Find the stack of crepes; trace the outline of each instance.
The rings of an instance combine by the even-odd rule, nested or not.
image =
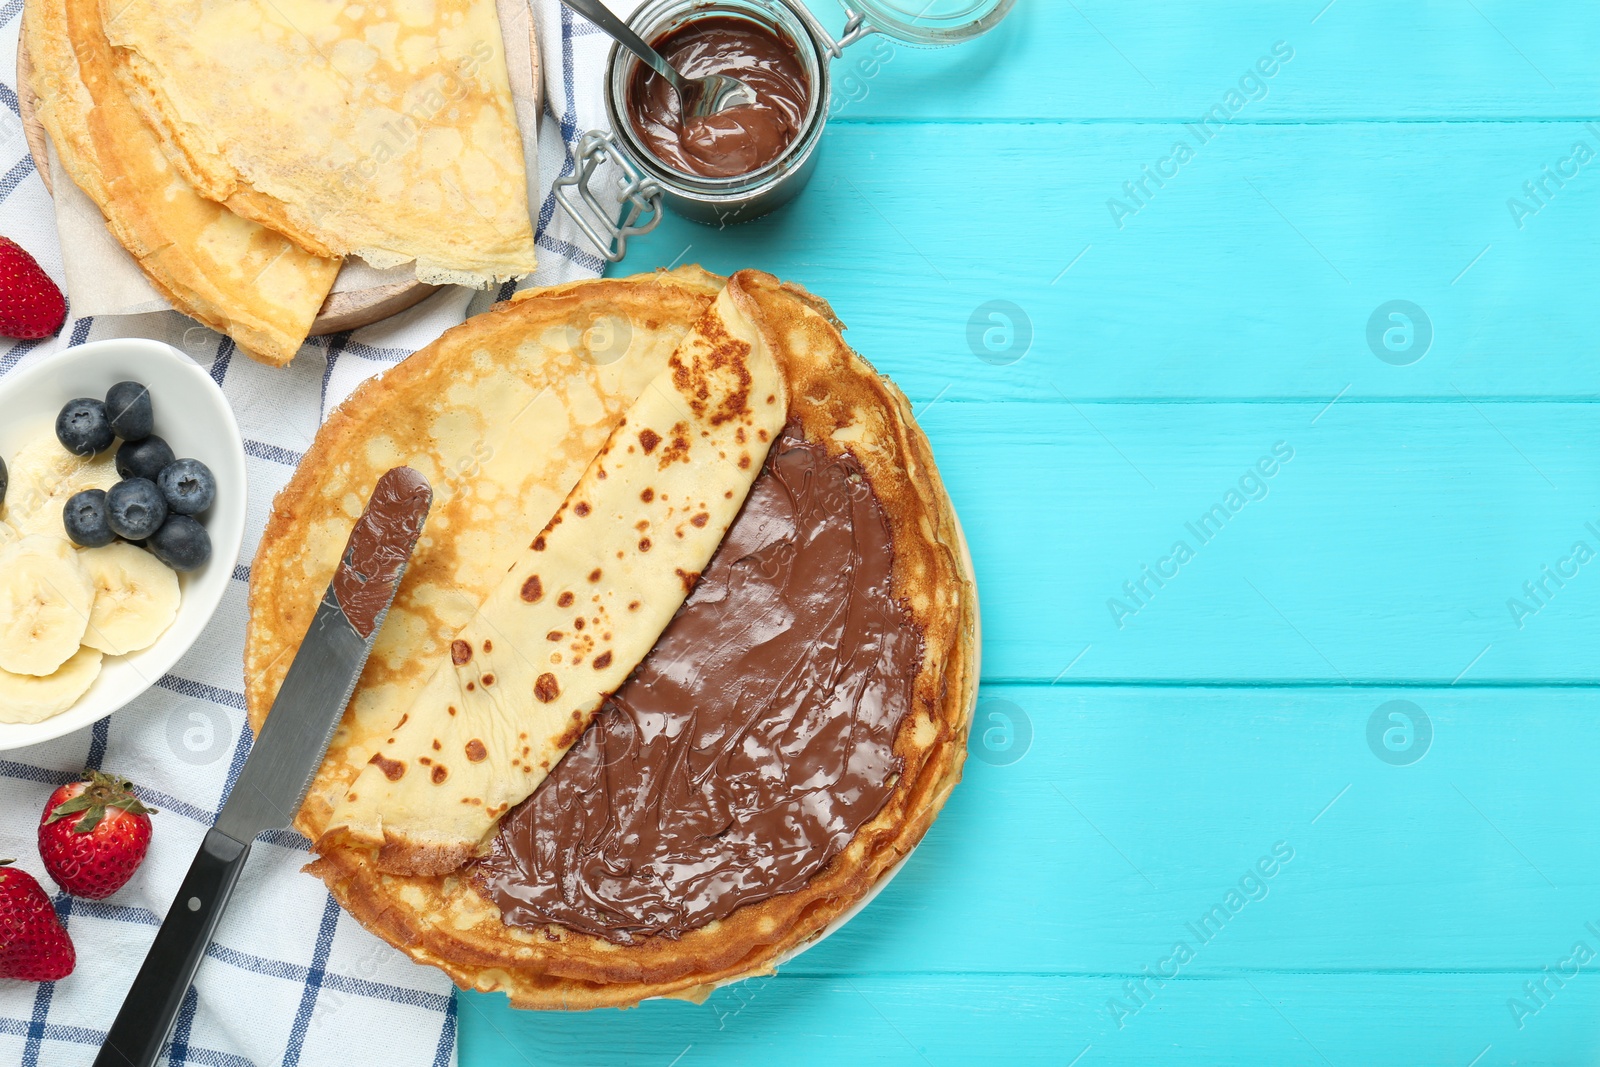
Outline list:
[[[253,564],[245,672],[251,722],[259,729],[366,493],[384,468],[405,462],[431,479],[436,504],[354,697],[296,823],[322,856],[312,868],[359,921],[420,961],[441,967],[464,987],[504,991],[522,1008],[625,1006],[651,996],[700,997],[716,983],[769,969],[855,906],[916,845],[959,778],[977,679],[977,602],[954,514],[904,396],[846,345],[825,302],[752,270],[726,280],[690,269],[531,291],[465,323],[354,393],[328,421],[276,503]]]
[[[296,0],[26,0],[23,43],[31,62],[36,109],[64,169],[102,211],[111,232],[177,309],[226,334],[251,356],[277,366],[291,361],[334,283],[343,257],[356,255],[378,269],[413,263],[420,282],[483,286],[529,274],[536,266],[523,156],[495,0],[398,0],[382,5]]]

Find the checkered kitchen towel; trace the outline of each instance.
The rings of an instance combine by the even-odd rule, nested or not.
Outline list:
[[[178,346],[208,368],[233,405],[245,438],[250,480],[245,544],[230,589],[206,633],[169,675],[112,718],[52,743],[0,754],[0,856],[15,857],[49,889],[35,846],[33,827],[51,789],[87,766],[113,770],[138,782],[142,798],[159,809],[151,855],[129,885],[103,903],[54,896],[79,952],[76,972],[62,982],[40,985],[0,980],[0,1064],[51,1067],[90,1063],[205,831],[213,822],[249,751],[241,668],[249,565],[271,503],[327,413],[357,385],[511,290],[494,294],[446,288],[399,317],[359,331],[311,340],[288,369],[267,369],[236,353],[231,342],[172,312],[113,318],[70,318],[58,339],[0,347],[0,374],[43,361],[65,346],[116,336],[149,336]],[[306,841],[293,832],[274,832],[258,840],[218,934],[183,1004],[170,1049],[170,1063],[231,1067],[302,1065],[441,1067],[455,1063],[457,1004],[450,982],[438,971],[415,965],[343,914],[316,879],[300,871],[309,858]],[[526,284],[546,284],[599,274],[604,266],[548,194],[556,175],[572,172],[571,148],[584,131],[605,126],[599,87],[608,40],[553,0],[533,0],[547,99],[540,126],[539,272]],[[27,153],[18,118],[14,63],[22,0],[4,0],[0,16],[0,232],[24,245],[59,282],[63,266],[50,201]]]

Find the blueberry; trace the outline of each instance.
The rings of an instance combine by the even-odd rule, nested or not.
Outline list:
[[[170,511],[180,515],[192,515],[201,513],[211,506],[215,496],[216,484],[213,474],[205,464],[195,459],[180,459],[164,468],[157,479],[157,483]]]
[[[150,436],[154,430],[153,404],[148,389],[140,383],[129,381],[116,383],[107,393],[105,404],[111,428],[116,436],[126,441],[140,441]]]
[[[3,503],[7,492],[9,476],[6,464],[3,458],[0,458],[0,503]]]
[[[89,489],[73,495],[64,506],[63,516],[66,532],[74,543],[83,547],[94,548],[108,545],[116,538],[108,522],[107,493],[99,489]]]
[[[144,478],[154,482],[162,471],[175,460],[175,454],[162,437],[152,435],[138,441],[127,441],[117,449],[114,461],[117,472],[121,478]]]
[[[163,526],[150,538],[148,547],[157,558],[176,571],[192,571],[204,565],[211,557],[211,544],[205,528],[196,520],[186,515],[173,515],[168,518]]]
[[[77,398],[67,403],[58,415],[55,428],[58,439],[64,448],[76,455],[89,456],[97,454],[110,446],[115,436],[108,419],[105,406],[101,401],[88,398]]]
[[[137,540],[148,537],[158,530],[167,517],[168,511],[167,505],[155,483],[143,478],[130,478],[117,483],[107,492],[108,521],[111,529],[119,536],[129,540]]]

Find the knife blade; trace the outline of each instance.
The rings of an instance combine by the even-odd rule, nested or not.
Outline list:
[[[94,1062],[96,1067],[152,1067],[158,1060],[180,1006],[258,833],[290,824],[303,801],[361,673],[404,573],[432,502],[432,491],[425,477],[408,467],[397,467],[380,477],[363,513],[352,530],[343,555],[229,797],[208,833]]]

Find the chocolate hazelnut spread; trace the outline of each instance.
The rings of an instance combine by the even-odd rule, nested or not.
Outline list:
[[[703,118],[685,120],[677,95],[666,80],[640,63],[628,89],[627,113],[637,135],[662,162],[679,170],[717,179],[750,173],[778,158],[798,135],[808,112],[810,83],[793,43],[758,22],[735,16],[714,16],[693,20],[651,43],[687,79],[723,73],[743,80],[756,94],[755,104],[733,107]]]
[[[379,477],[365,510],[353,528],[331,586],[340,606],[355,630],[364,638],[371,636],[380,616],[388,607],[432,503],[431,486],[421,474],[408,467],[396,467]]]
[[[884,514],[857,461],[804,442],[792,423],[775,443],[739,515],[695,588],[653,649],[534,794],[503,818],[490,854],[476,865],[473,877],[512,925],[555,923],[624,944],[648,935],[676,937],[746,905],[801,888],[884,806],[900,768],[893,741],[908,710],[923,654],[923,635],[891,591],[892,542]]]

